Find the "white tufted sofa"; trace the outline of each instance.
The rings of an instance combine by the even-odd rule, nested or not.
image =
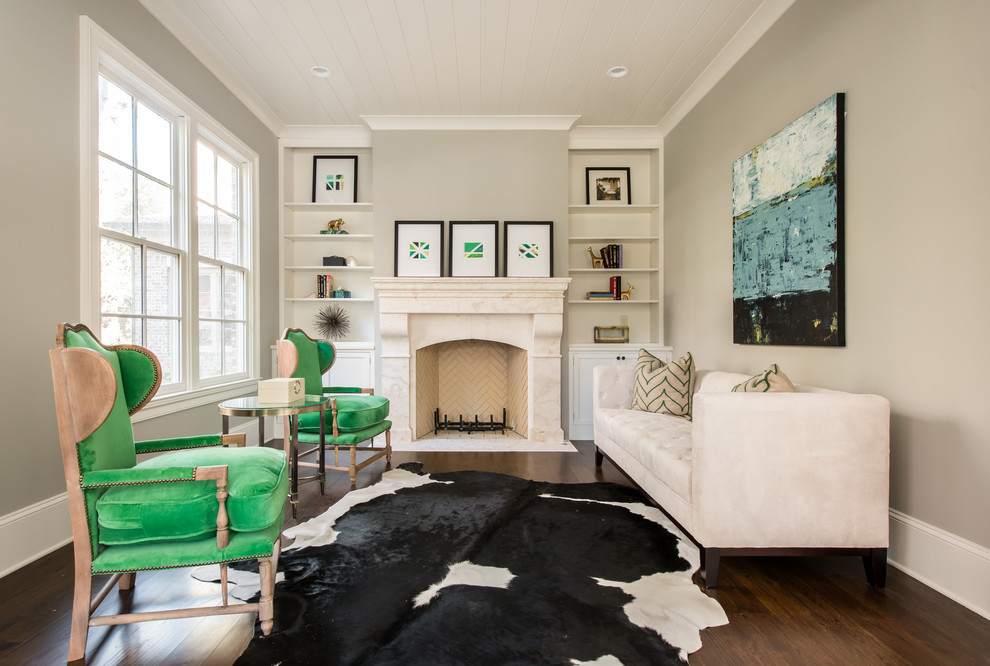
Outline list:
[[[692,410],[693,420],[631,409],[635,366],[599,366],[594,369],[594,431],[597,466],[607,457],[692,536],[702,550],[702,575],[707,587],[716,587],[720,556],[737,555],[843,554],[862,556],[870,584],[884,587],[888,541],[889,402],[881,396],[841,392],[801,385],[792,393],[733,393],[730,388],[748,379],[749,375],[703,370],[697,372]]]

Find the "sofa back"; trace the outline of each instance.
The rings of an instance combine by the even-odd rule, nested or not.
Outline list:
[[[722,393],[731,392],[733,387],[750,379],[753,375],[713,370],[697,370],[694,388],[694,393]],[[797,393],[841,393],[843,392],[809,385],[794,384]]]

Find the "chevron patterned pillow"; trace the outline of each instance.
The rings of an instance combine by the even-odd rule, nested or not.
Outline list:
[[[767,370],[733,387],[731,392],[793,392],[796,390],[794,386],[787,376],[780,370],[778,364],[771,364]]]
[[[689,353],[669,364],[664,363],[644,349],[641,349],[637,361],[632,408],[637,410],[668,414],[691,420],[691,406],[695,374],[693,356]]]

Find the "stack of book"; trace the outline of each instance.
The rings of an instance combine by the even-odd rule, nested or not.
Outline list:
[[[317,298],[334,298],[333,277],[334,276],[326,274],[319,274],[317,277]]]
[[[622,244],[610,244],[601,248],[600,252],[603,262],[603,268],[622,268]]]
[[[611,276],[609,280],[609,291],[591,291],[587,292],[586,300],[620,300],[621,294],[621,276]]]

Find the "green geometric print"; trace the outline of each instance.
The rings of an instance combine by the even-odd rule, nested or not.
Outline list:
[[[643,411],[668,414],[691,420],[691,408],[694,379],[694,362],[690,353],[667,365],[644,349],[641,349],[637,361],[632,408]]]
[[[344,178],[344,174],[330,174],[326,176],[326,191],[341,191],[343,188]]]
[[[428,259],[430,250],[430,246],[429,242],[414,241],[409,244],[409,256],[413,259]]]
[[[464,258],[470,259],[477,258],[484,258],[484,246],[483,242],[464,242]]]
[[[521,243],[518,248],[519,258],[524,259],[536,259],[539,255],[539,246],[535,243]]]

